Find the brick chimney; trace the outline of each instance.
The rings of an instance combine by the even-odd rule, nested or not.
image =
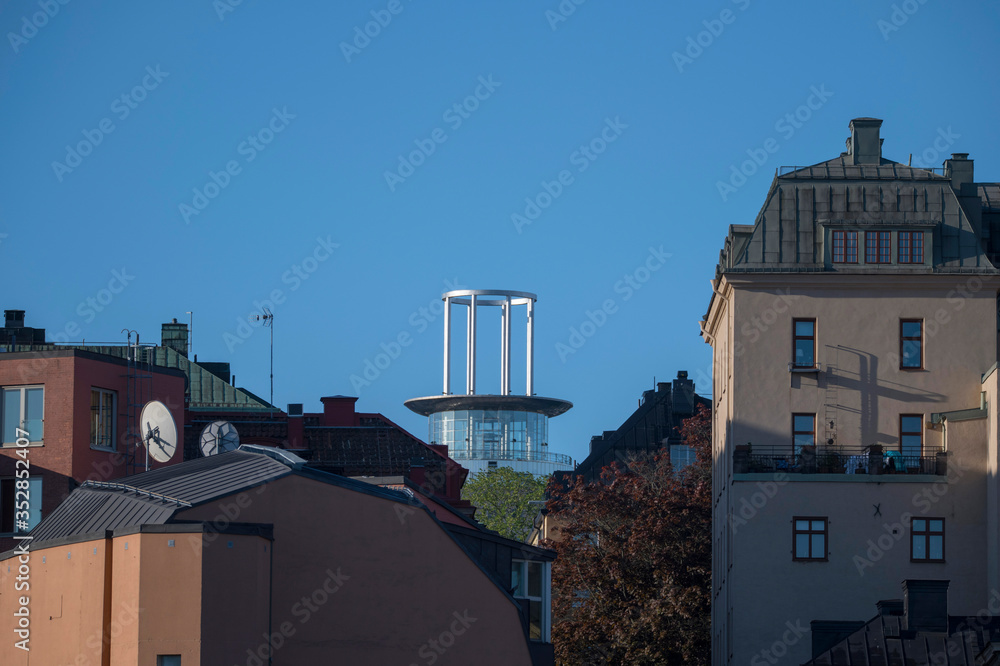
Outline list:
[[[848,151],[844,161],[851,165],[871,164],[878,165],[881,161],[881,152],[882,140],[879,135],[882,120],[873,118],[857,118],[850,121],[849,126],[851,135],[847,142]]]
[[[178,323],[177,319],[173,317],[172,322],[162,324],[161,329],[161,346],[171,348],[186,357],[188,356],[188,325],[185,323]]]
[[[904,601],[903,628],[910,631],[916,631],[945,633],[948,629],[947,593],[949,585],[949,580],[915,580],[909,579],[903,581]]]
[[[321,425],[326,426],[355,426],[359,425],[357,416],[355,412],[355,404],[358,398],[354,397],[338,395],[339,396],[324,397],[320,399],[323,405],[323,415],[321,419]]]
[[[693,381],[689,379],[687,371],[679,371],[677,377],[672,383],[672,388],[671,403],[674,413],[681,414],[693,414],[695,405],[695,386]]]

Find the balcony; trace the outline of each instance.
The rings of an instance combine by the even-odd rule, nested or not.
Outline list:
[[[926,448],[918,455],[907,453],[877,445],[862,447],[830,446],[800,446],[794,452],[791,446],[756,446],[749,444],[736,446],[734,452],[734,474],[771,473],[802,474],[920,475],[947,475],[947,454],[944,450]]]
[[[569,455],[535,450],[505,450],[500,447],[489,447],[474,449],[462,449],[449,451],[449,456],[456,461],[467,460],[526,461],[537,462],[552,462],[567,466],[572,467],[572,459]]]

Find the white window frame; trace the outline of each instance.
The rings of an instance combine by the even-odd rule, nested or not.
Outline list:
[[[22,385],[0,386],[0,440],[2,440],[3,431],[5,427],[3,420],[3,396],[6,392],[20,390],[19,407],[20,405],[19,422],[14,428],[23,428],[25,423],[26,391],[32,389],[38,389],[42,390],[42,438],[38,439],[33,439],[38,433],[28,430],[28,436],[32,438],[29,442],[29,446],[42,446],[44,439],[45,401],[45,393],[43,384],[36,385]],[[0,448],[17,448],[16,441],[4,442],[0,441]]]
[[[97,387],[91,387],[91,393],[97,392],[100,395],[109,394],[112,396],[111,415],[111,434],[109,446],[102,446],[94,443],[92,438],[90,444],[91,449],[112,452],[116,451],[117,431],[118,396],[116,391]],[[99,398],[98,405],[100,411],[101,402]],[[98,433],[102,430],[99,426]],[[93,414],[91,414],[91,419],[93,418]],[[90,437],[93,438],[93,432]]]
[[[524,596],[519,596],[516,589],[511,593],[514,598],[541,602],[542,609],[541,620],[541,637],[537,639],[530,639],[538,642],[551,643],[551,563],[543,560],[521,560],[513,559],[511,562],[513,579],[514,568],[519,568],[520,578],[524,592]],[[528,588],[527,572],[529,563],[541,564],[542,574],[541,597],[532,597],[527,594]],[[529,617],[529,633],[530,637],[530,615]]]

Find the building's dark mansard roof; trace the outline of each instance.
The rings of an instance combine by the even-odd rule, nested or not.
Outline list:
[[[853,229],[869,226],[929,229],[934,233],[932,266],[935,271],[970,270],[997,272],[991,260],[999,258],[989,243],[1000,231],[993,228],[1000,199],[1000,187],[996,184],[975,184],[979,196],[960,198],[951,185],[951,180],[928,171],[885,160],[879,165],[847,165],[841,157],[775,177],[754,225],[732,225],[721,254],[718,273],[795,270],[824,270],[821,225],[850,225]],[[959,199],[970,199],[981,206],[980,210],[966,211],[970,204]]]
[[[973,163],[965,153],[955,153],[942,170],[913,167],[881,158],[880,120],[857,119],[851,123],[852,136],[848,145],[866,146],[866,154],[848,152],[830,160],[806,167],[782,167],[772,183],[753,225],[732,225],[720,255],[716,278],[725,273],[832,270],[824,258],[823,227],[846,226],[853,229],[922,229],[932,232],[930,264],[918,267],[893,266],[891,270],[930,272],[976,272],[995,273],[1000,262],[1000,183],[972,183]],[[837,266],[838,270],[885,272],[886,267],[861,263],[856,266]],[[859,237],[859,252],[864,251],[863,240]]]

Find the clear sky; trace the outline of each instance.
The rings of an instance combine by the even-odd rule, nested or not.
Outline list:
[[[202,361],[230,361],[239,385],[268,397],[268,334],[241,324],[275,294],[275,402],[319,411],[321,395],[359,394],[359,410],[381,412],[423,438],[427,421],[404,408],[404,399],[441,392],[442,322],[427,309],[451,285],[537,292],[536,393],[571,400],[576,408],[551,422],[551,449],[584,458],[591,435],[616,428],[633,410],[642,391],[687,369],[702,393],[709,393],[710,350],[697,333],[727,225],[752,223],[778,166],[821,162],[842,152],[851,117],[882,117],[885,157],[938,168],[950,152],[970,152],[978,181],[1000,181],[1000,139],[997,129],[1000,4],[965,1],[877,0],[824,3],[715,0],[704,3],[550,1],[441,3],[413,0],[334,2],[219,1],[100,3],[58,0],[0,2],[0,263],[4,275],[0,308],[27,310],[27,323],[71,340],[124,341],[123,328],[137,329],[146,341],[159,341],[159,324],[194,313],[194,351]],[[499,391],[499,319],[483,319],[478,392]],[[514,390],[524,391],[521,321],[515,327]],[[453,391],[461,391],[463,346],[457,339]],[[379,353],[402,335],[407,344],[392,359]],[[366,361],[385,366],[364,379]]]

